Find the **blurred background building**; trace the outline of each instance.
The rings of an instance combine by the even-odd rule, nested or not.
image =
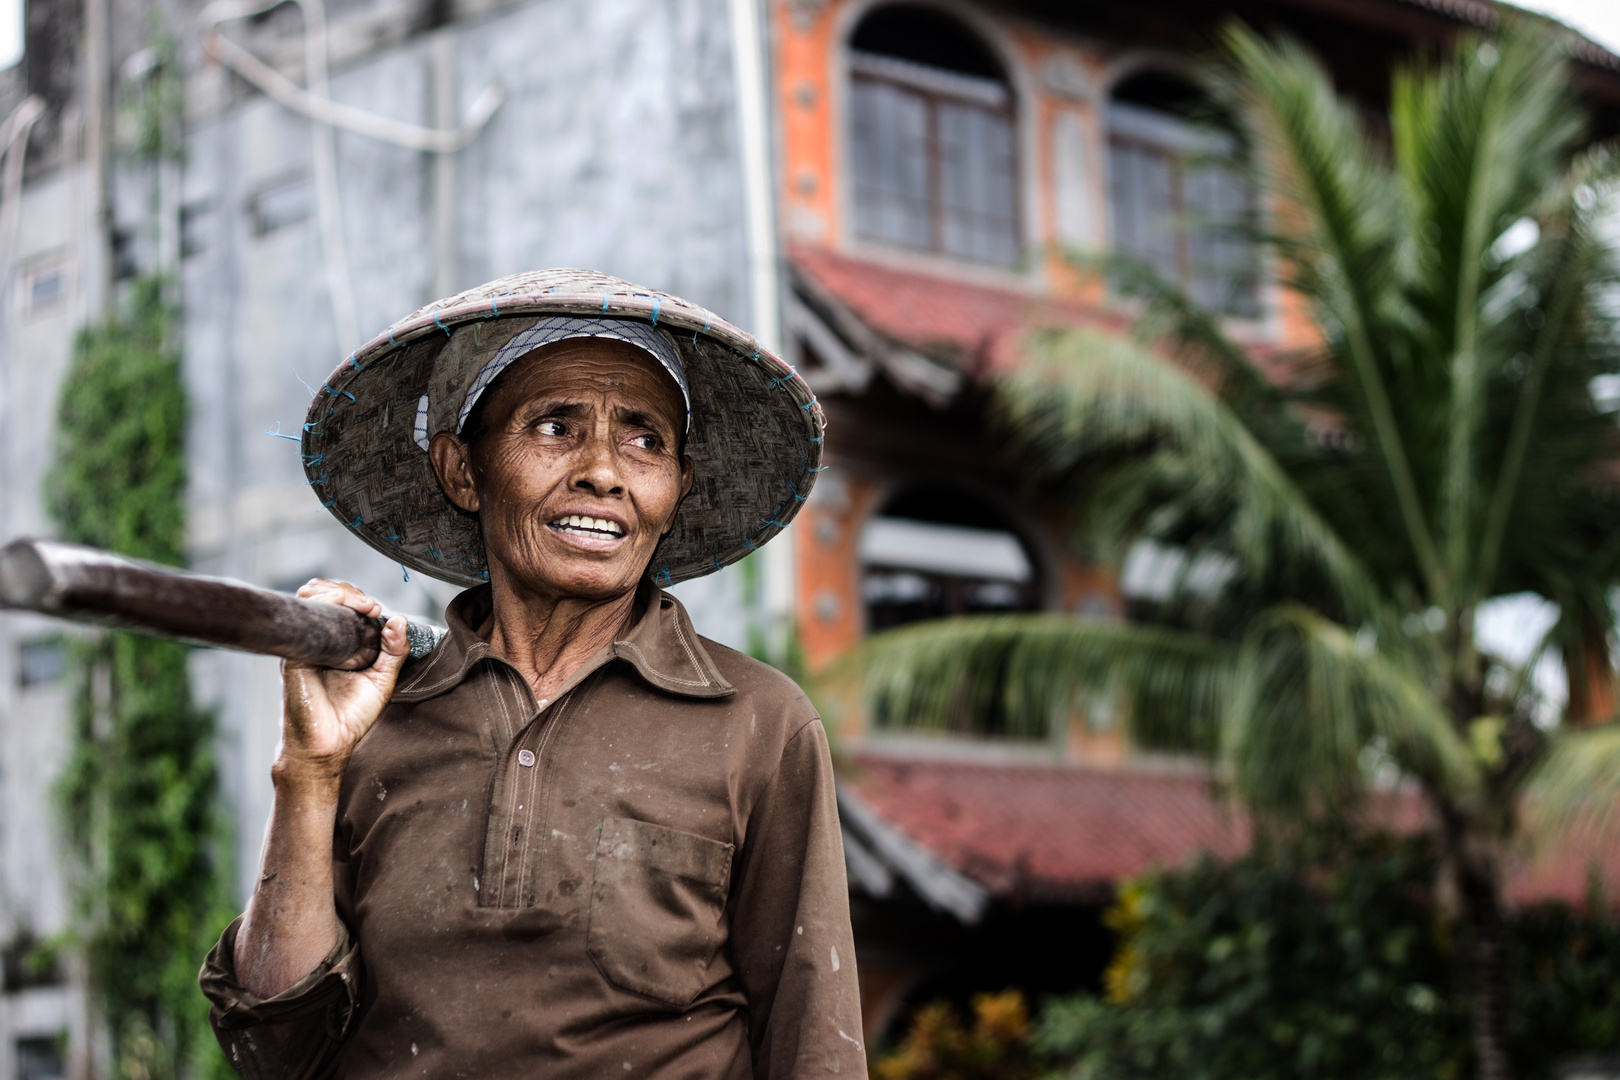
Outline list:
[[[1050,511],[1030,503],[990,449],[980,389],[985,375],[1019,362],[1019,340],[1032,329],[1082,324],[1126,329],[1130,314],[1065,262],[1065,251],[1121,251],[1147,261],[1224,314],[1262,359],[1308,340],[1311,326],[1232,231],[1256,210],[1189,73],[1228,17],[1285,31],[1313,47],[1377,126],[1393,64],[1501,18],[1486,0],[1139,0],[1131,5],[997,0],[302,0],[264,6],[230,0],[28,0],[25,56],[0,78],[9,149],[0,176],[0,536],[50,534],[41,497],[58,389],[78,328],[106,313],[136,273],[166,271],[180,282],[189,436],[191,562],[197,568],[287,590],[316,575],[352,579],[398,610],[438,615],[453,590],[403,572],[348,536],[308,492],[295,442],[313,388],[360,340],[429,300],[507,273],[540,266],[587,266],[693,299],[782,347],[827,405],[829,470],[790,533],[750,562],[676,589],[705,635],[816,672],[872,631],[960,612],[1047,610],[1123,620],[1150,608],[1183,570],[1219,582],[1222,566],[1183,567],[1176,550],[1139,547],[1116,577],[1067,548]],[[1037,735],[1010,733],[1004,717],[965,718],[960,732],[919,734],[853,709],[834,723],[869,1038],[910,1002],[986,986],[1060,991],[1101,971],[1109,942],[1096,916],[1117,879],[1205,848],[1234,853],[1247,843],[1246,823],[1213,800],[1199,765],[1129,747],[1101,701]],[[90,1027],[71,971],[30,976],[15,958],[69,918],[49,808],[70,732],[59,627],[10,615],[0,621],[0,939],[8,957],[0,1009],[0,1080],[65,1075],[57,1033],[82,1056]],[[275,662],[205,651],[193,661],[198,693],[217,710],[239,896],[252,884],[280,715]],[[1566,42],[1598,136],[1620,131],[1620,58],[1573,34]],[[135,160],[141,117],[127,104],[165,67],[182,86],[177,152]],[[1516,885],[1527,895],[1579,891],[1582,871],[1551,869]]]

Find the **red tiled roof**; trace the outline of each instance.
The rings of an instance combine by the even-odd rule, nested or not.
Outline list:
[[[839,301],[871,329],[913,350],[951,363],[972,374],[1016,364],[1019,339],[1032,328],[1087,324],[1123,327],[1123,320],[1080,305],[1050,300],[1017,292],[855,259],[822,249],[796,248],[790,253],[795,266],[821,289]]]
[[[1231,858],[1245,851],[1252,835],[1246,815],[1215,797],[1207,772],[1191,767],[1081,767],[1068,765],[1008,764],[896,756],[890,752],[856,752],[841,769],[844,786],[892,828],[998,898],[1061,901],[1095,900],[1115,882],[1155,867],[1173,867],[1203,851]],[[1599,856],[1610,878],[1609,896],[1620,898],[1620,851],[1589,839],[1575,839],[1537,859],[1521,861],[1509,878],[1508,895],[1516,905],[1554,898],[1578,904],[1586,897],[1589,867]],[[1386,824],[1403,831],[1417,828],[1426,816],[1419,799],[1410,793],[1396,796],[1379,814]]]
[[[1116,881],[1159,865],[1174,865],[1200,849],[1231,857],[1246,849],[1250,835],[1246,819],[1213,800],[1207,775],[1191,769],[1156,771],[918,760],[861,754],[843,776],[847,786],[881,818],[955,870],[987,888],[993,895],[1056,899],[1096,895]]]

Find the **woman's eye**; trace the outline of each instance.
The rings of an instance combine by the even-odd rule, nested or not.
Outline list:
[[[658,448],[659,444],[658,436],[650,434],[643,434],[632,437],[631,444],[645,450],[654,450]]]
[[[554,420],[542,420],[536,426],[537,430],[542,434],[554,436],[563,436],[567,434],[567,428],[563,422]]]

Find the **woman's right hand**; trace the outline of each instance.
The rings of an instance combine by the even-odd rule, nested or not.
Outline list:
[[[354,672],[283,661],[284,698],[282,743],[272,773],[277,783],[334,783],[340,781],[354,746],[376,721],[391,696],[408,651],[405,617],[390,617],[381,634],[381,651],[372,666]],[[381,614],[381,604],[350,584],[316,578],[307,583],[296,593],[301,598],[345,606],[370,619]]]

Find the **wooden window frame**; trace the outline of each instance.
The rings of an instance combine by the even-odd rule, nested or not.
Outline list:
[[[1115,115],[1111,115],[1107,127],[1109,159],[1105,188],[1109,197],[1110,245],[1118,252],[1114,213],[1113,154],[1118,146],[1157,156],[1170,163],[1170,213],[1174,222],[1172,233],[1177,287],[1190,294],[1194,284],[1191,244],[1194,226],[1190,221],[1185,189],[1189,165],[1200,155],[1232,154],[1232,148],[1219,145],[1224,140],[1194,131],[1189,124],[1185,133],[1169,137],[1154,137],[1117,124]],[[1222,317],[1243,320],[1257,318],[1262,281],[1259,254],[1256,250],[1248,288],[1248,302],[1215,309]],[[1252,219],[1257,212],[1251,189],[1247,215]],[[1186,123],[1165,113],[1164,120],[1178,124]],[[1133,112],[1145,113],[1150,110],[1126,105]],[[1110,103],[1110,111],[1117,114],[1120,103]]]
[[[989,266],[1016,266],[1025,253],[1022,183],[1023,162],[1020,147],[1016,102],[1009,86],[986,78],[961,75],[890,57],[850,50],[848,76],[852,93],[858,82],[879,83],[898,88],[923,100],[925,115],[924,140],[927,189],[929,246],[919,247],[886,237],[865,234],[860,230],[858,211],[852,215],[852,232],[861,241]],[[1008,127],[1011,164],[1009,182],[1012,203],[1008,229],[1013,253],[1006,262],[950,251],[945,248],[944,168],[939,126],[942,105],[968,103],[1001,117]],[[850,150],[850,193],[853,210],[862,196],[855,161],[852,115],[848,143]]]

